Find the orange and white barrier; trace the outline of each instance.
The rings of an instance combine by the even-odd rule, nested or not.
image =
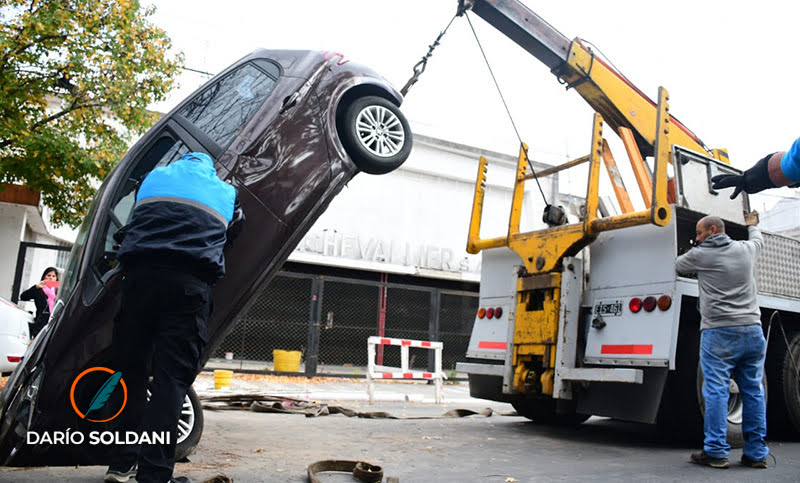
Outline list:
[[[439,405],[442,401],[443,381],[446,377],[442,370],[442,356],[443,342],[437,342],[390,338],[375,336],[370,336],[368,340],[368,365],[367,376],[369,400],[370,404],[374,402],[374,379],[408,379],[433,380],[435,384],[435,402]],[[434,350],[434,372],[416,371],[409,371],[409,347]],[[401,368],[378,366],[375,363],[377,345],[389,345],[400,346],[401,354]]]

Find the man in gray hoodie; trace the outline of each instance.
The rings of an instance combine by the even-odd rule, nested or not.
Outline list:
[[[696,228],[696,247],[677,258],[676,269],[679,273],[696,273],[699,286],[699,302],[701,318],[700,362],[704,377],[703,392],[705,403],[704,433],[705,437],[703,451],[691,455],[691,462],[718,468],[728,468],[730,447],[727,442],[727,414],[730,377],[736,381],[743,401],[742,427],[745,440],[741,461],[743,465],[755,468],[767,468],[766,457],[769,451],[764,440],[766,433],[766,411],[764,390],[762,382],[766,345],[760,321],[760,310],[756,302],[755,263],[763,245],[761,233],[756,226],[758,219],[757,214],[747,217],[749,241],[733,241],[725,232],[725,225],[719,217],[707,216],[698,221]]]

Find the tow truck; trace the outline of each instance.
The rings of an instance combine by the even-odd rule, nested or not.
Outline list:
[[[700,437],[703,422],[702,373],[699,366],[699,336],[698,287],[696,279],[676,275],[675,258],[691,248],[696,222],[708,213],[722,217],[733,240],[748,238],[743,216],[751,210],[746,194],[731,201],[729,193],[713,190],[710,180],[713,175],[734,172],[725,149],[709,149],[697,136],[670,114],[668,90],[661,87],[654,102],[580,39],[570,40],[517,0],[459,0],[458,15],[473,12],[549,67],[558,80],[581,95],[594,110],[589,154],[535,174],[528,168],[527,145],[521,144],[507,232],[492,238],[481,238],[480,229],[488,162],[480,158],[466,251],[482,255],[480,300],[466,357],[456,370],[468,374],[471,396],[511,403],[520,415],[543,424],[578,424],[595,415],[646,423],[657,423],[684,436]],[[764,384],[767,389],[770,436],[800,436],[800,252],[800,241],[764,232],[765,244],[757,266],[758,301],[768,347]],[[550,206],[544,217],[549,227],[521,233],[520,222],[526,181],[551,175],[584,163],[590,164],[584,210],[581,221],[563,224],[564,216]],[[610,129],[624,143],[646,209],[635,211],[604,136]],[[605,163],[622,214],[599,216],[598,212],[601,163]],[[728,418],[730,443],[741,443],[742,400],[735,382],[731,380]],[[644,159],[652,157],[652,171]]]

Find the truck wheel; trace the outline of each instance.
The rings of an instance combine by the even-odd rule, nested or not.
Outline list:
[[[770,437],[776,436],[784,438],[795,439],[800,438],[800,371],[800,333],[786,333],[789,341],[788,349],[780,327],[774,327],[771,336],[772,342],[768,352],[766,371],[769,382],[769,403],[767,407],[768,430]]]
[[[728,413],[727,417],[728,425],[727,434],[728,444],[733,448],[740,448],[744,446],[744,437],[742,429],[742,413],[743,405],[741,396],[737,384],[732,379],[729,387],[730,393],[728,403]],[[703,415],[705,414],[705,402],[702,393],[702,389],[704,378],[698,362],[697,375],[697,396],[700,403],[700,410]],[[765,370],[762,381],[766,396],[767,384],[766,371]]]
[[[658,420],[659,426],[676,438],[694,443],[703,441],[704,434],[703,429],[705,406],[702,394],[703,376],[699,361],[700,335],[699,325],[700,315],[697,310],[697,298],[686,298],[682,301],[675,371],[670,372],[659,409]],[[735,448],[743,447],[744,442],[741,423],[742,411],[742,403],[737,385],[731,380],[728,410],[728,444]],[[766,371],[762,382],[766,390],[767,380]]]
[[[558,426],[571,426],[580,424],[588,419],[590,416],[574,412],[574,410],[567,412],[556,412],[556,399],[526,399],[510,402],[518,414],[529,419],[533,422],[538,424]]]
[[[201,438],[204,426],[203,410],[199,398],[191,386],[185,398],[178,424],[178,429],[175,454],[175,460],[180,461],[190,455],[196,448]]]
[[[343,145],[355,164],[361,171],[371,174],[385,174],[399,167],[409,156],[412,144],[411,132],[407,121],[396,105],[383,98],[375,96],[365,96],[354,101],[347,107],[339,131]]]

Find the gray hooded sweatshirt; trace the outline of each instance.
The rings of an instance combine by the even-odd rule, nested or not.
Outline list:
[[[749,241],[734,241],[726,234],[719,234],[711,236],[685,254],[678,257],[676,263],[676,272],[685,274],[696,273],[699,284],[699,301],[701,317],[701,330],[712,328],[760,324],[760,311],[756,299],[755,264],[763,245],[763,239],[758,228],[754,226],[749,226]]]

